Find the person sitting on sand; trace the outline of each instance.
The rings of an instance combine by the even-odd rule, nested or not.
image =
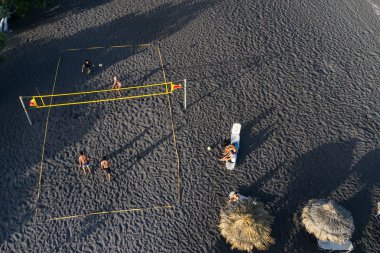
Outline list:
[[[235,154],[236,154],[237,150],[235,146],[236,145],[231,144],[227,146],[226,146],[224,151],[223,154],[222,158],[218,159],[221,161],[229,161],[234,158]]]
[[[110,172],[111,174],[110,164],[106,156],[103,156],[101,162],[101,169],[106,172],[106,177],[109,183],[111,180],[111,176]]]
[[[83,170],[84,174],[89,173],[91,173],[91,169],[89,164],[90,160],[88,156],[84,155],[84,152],[82,151],[80,151],[79,162],[80,166]]]
[[[219,161],[225,161],[227,162],[234,158],[234,157],[236,153],[237,152],[233,152],[231,149],[231,151],[226,154],[226,155],[219,159]]]
[[[235,203],[242,200],[246,199],[248,198],[234,191],[232,191],[231,193],[230,191],[228,198],[228,202],[229,204],[234,203]]]
[[[81,72],[87,74],[85,75],[89,75],[91,71],[91,66],[92,68],[91,61],[87,59],[86,59],[84,64],[82,66]]]
[[[119,97],[121,97],[121,94],[119,90],[120,89],[122,85],[117,76],[114,76],[113,79],[114,83],[113,81],[112,89],[116,89],[118,93]]]

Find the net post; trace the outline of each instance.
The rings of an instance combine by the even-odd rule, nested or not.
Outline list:
[[[22,96],[19,97],[19,98],[25,113],[30,124],[31,126],[32,124],[32,123],[27,111],[27,110],[24,103],[22,99]]]
[[[187,100],[186,102],[187,98],[187,90],[186,89],[187,81],[188,80],[184,79],[184,108],[186,111],[187,104]]]

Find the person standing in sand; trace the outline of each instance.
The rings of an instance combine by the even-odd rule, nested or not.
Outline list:
[[[117,90],[119,97],[121,97],[121,94],[119,90],[120,89],[122,85],[120,81],[117,76],[114,76],[113,79],[113,83],[112,88]]]
[[[84,174],[88,173],[87,172],[91,174],[91,169],[89,164],[90,160],[88,156],[84,155],[84,152],[82,151],[80,151],[79,162],[80,166],[83,170]]]
[[[106,172],[106,177],[109,183],[111,180],[111,175],[110,164],[106,156],[103,156],[100,164],[101,165],[101,169]]]
[[[82,64],[81,72],[87,75],[89,75],[91,72],[92,68],[92,64],[90,60],[86,59],[83,65]]]

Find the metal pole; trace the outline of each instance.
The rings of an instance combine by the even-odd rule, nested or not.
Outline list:
[[[32,124],[32,123],[29,116],[23,101],[22,98],[22,96],[19,97],[21,103],[26,115],[28,120],[30,124],[31,126]]]
[[[187,82],[185,78],[184,81],[184,108],[186,111],[186,103],[187,101],[186,102],[187,97],[187,93],[186,86]]]

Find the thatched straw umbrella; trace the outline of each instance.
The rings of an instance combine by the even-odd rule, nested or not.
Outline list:
[[[233,203],[228,203],[221,211],[221,218],[219,227],[222,235],[226,240],[226,241],[232,245],[232,249],[236,249],[251,252],[255,249],[260,250],[266,250],[274,243],[274,239],[270,236],[271,230],[271,226],[273,219],[265,209],[263,204],[255,201],[251,198],[247,198]]]
[[[305,226],[306,230],[310,233],[315,235],[318,240],[329,241],[340,244],[342,244],[349,241],[354,230],[354,227],[352,215],[344,208],[333,201],[329,201],[322,199],[311,199],[308,203],[302,210],[302,221]]]

